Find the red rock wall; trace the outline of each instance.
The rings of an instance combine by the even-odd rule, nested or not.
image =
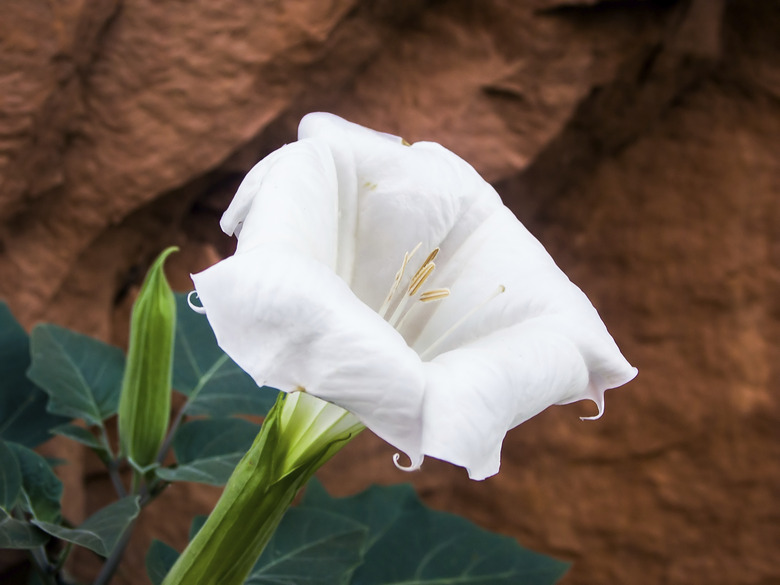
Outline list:
[[[780,34],[780,3],[772,0],[484,0],[336,0],[159,2],[152,0],[4,0],[0,22],[0,293],[27,327],[39,320],[54,321],[120,344],[125,341],[128,309],[150,259],[167,244],[182,246],[170,263],[177,288],[188,289],[188,275],[232,250],[216,223],[243,173],[265,154],[293,138],[297,121],[308,110],[326,110],[413,140],[436,139],[462,155],[499,188],[506,201],[594,302],[640,376],[627,387],[607,393],[607,412],[599,422],[581,423],[577,416],[593,412],[588,404],[552,408],[508,435],[500,476],[475,484],[460,470],[432,460],[410,477],[391,466],[392,449],[365,433],[322,471],[322,479],[333,492],[347,495],[371,483],[413,480],[427,502],[517,538],[528,546],[575,562],[565,585],[657,583],[766,584],[780,581],[776,552],[780,537],[780,404]],[[146,513],[117,583],[143,583],[142,553],[152,536],[183,545],[189,515],[208,511],[216,490],[177,485]],[[68,514],[77,521],[109,497],[108,484],[89,454],[74,451],[75,463],[65,469]],[[95,569],[92,558],[83,554],[71,569],[85,576]],[[51,442],[49,449],[62,452],[70,446]]]

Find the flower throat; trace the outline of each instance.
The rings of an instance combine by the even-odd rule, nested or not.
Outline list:
[[[399,332],[410,316],[421,303],[428,303],[441,301],[450,295],[450,288],[435,288],[420,292],[423,285],[429,278],[436,268],[435,259],[440,251],[439,247],[434,248],[422,263],[410,280],[399,301],[397,297],[399,287],[409,262],[422,245],[421,241],[410,252],[406,252],[400,267],[395,276],[389,292],[377,313]],[[419,353],[422,360],[429,358],[445,339],[464,323],[471,316],[494,298],[506,290],[505,286],[501,285],[487,298],[463,315],[450,327],[423,351]],[[390,317],[386,318],[387,313],[395,303],[395,308]],[[415,303],[407,309],[409,299],[417,299]]]

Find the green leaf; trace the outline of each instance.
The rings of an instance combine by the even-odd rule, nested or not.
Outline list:
[[[0,302],[0,437],[32,448],[50,439],[49,429],[68,420],[51,414],[46,411],[48,396],[27,378],[26,372],[30,364],[30,351],[28,335],[13,317],[5,302]]]
[[[160,585],[171,568],[174,564],[179,555],[178,551],[166,544],[156,539],[152,542],[146,554],[145,563],[147,574],[153,585]]]
[[[98,511],[77,528],[72,529],[46,522],[34,520],[34,524],[46,532],[58,538],[87,548],[104,557],[108,557],[114,548],[123,533],[137,516],[140,510],[137,496],[128,496]]]
[[[8,516],[4,511],[0,510],[0,549],[30,549],[45,545],[50,536],[28,522],[17,520]]]
[[[26,585],[48,585],[37,571],[34,570],[29,572],[27,581]]]
[[[169,482],[178,481],[194,482],[220,486],[226,483],[244,453],[240,452],[229,455],[222,455],[198,460],[171,468],[157,468],[155,472],[159,478]]]
[[[162,479],[168,481],[186,481],[218,485],[224,485],[238,462],[251,445],[261,426],[239,418],[218,418],[216,419],[201,419],[188,422],[181,426],[175,434],[172,446],[179,465],[171,468],[157,468],[156,473]]]
[[[323,510],[291,508],[286,514],[246,581],[244,585],[346,585],[355,569],[362,561],[367,544],[368,528],[343,516],[339,516]]]
[[[207,521],[208,517],[207,515],[197,515],[193,517],[190,528],[188,537],[191,542],[199,531]]]
[[[239,414],[265,415],[275,402],[277,391],[267,387],[259,388],[252,378],[237,366],[218,346],[213,332],[205,315],[196,313],[190,308],[185,294],[176,294],[177,322],[173,372],[173,387],[190,398],[187,408],[187,414],[221,417]]]
[[[177,460],[181,463],[187,463],[201,459],[230,454],[239,453],[243,454],[248,450],[260,429],[260,425],[238,418],[213,418],[193,420],[181,426],[176,433],[172,444]]]
[[[78,442],[98,451],[104,452],[106,451],[105,447],[95,435],[85,428],[76,425],[68,424],[55,427],[51,429],[51,433],[69,438],[70,439]]]
[[[32,363],[27,375],[50,395],[49,412],[73,418],[81,418],[91,425],[96,425],[117,412],[118,403],[125,359],[121,350],[95,339],[52,324],[44,324],[34,327],[31,336]]]
[[[333,499],[315,478],[306,487],[301,507],[309,507],[328,510],[360,522],[369,528],[369,545],[373,546],[402,515],[418,509],[419,501],[412,487],[406,484],[382,487],[374,486],[357,495],[348,498],[338,499]]]
[[[355,520],[363,520],[369,527],[369,549],[365,556],[365,562],[356,570],[351,585],[440,585],[454,583],[461,585],[552,585],[567,571],[568,564],[522,548],[513,539],[488,532],[457,516],[428,509],[420,502],[410,486],[374,487],[352,498],[332,499],[319,486],[308,487],[302,506],[325,509]]]
[[[6,442],[0,439],[0,509],[10,513],[14,507],[21,492],[22,482],[22,477],[19,465],[13,451]]]
[[[62,495],[63,487],[61,482],[54,473],[46,459],[28,448],[17,444],[9,443],[8,447],[12,450],[19,464],[22,480],[22,493],[24,497],[24,510],[30,513],[38,520],[57,523],[60,518],[60,502]]]

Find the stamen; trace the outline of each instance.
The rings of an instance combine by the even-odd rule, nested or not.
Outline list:
[[[506,287],[504,285],[500,285],[489,297],[466,313],[448,329],[425,350],[420,354],[421,360],[426,360],[442,342],[465,322],[475,313],[496,297],[506,291]]]
[[[201,314],[206,314],[206,309],[201,305],[203,304],[195,305],[193,302],[193,296],[197,298],[200,302],[196,289],[192,291],[187,294],[187,301],[190,308],[195,312]]]
[[[438,289],[433,289],[422,293],[419,298],[419,301],[424,302],[431,302],[440,300],[450,295],[450,290],[447,288],[440,288]]]
[[[409,261],[416,252],[421,246],[423,242],[419,242],[411,252],[406,252],[399,271],[395,275],[393,284],[385,300],[379,310],[378,313],[383,319],[401,282],[406,267]]]
[[[397,324],[406,306],[408,299],[416,294],[420,288],[429,277],[435,268],[435,263],[432,261],[440,251],[438,247],[431,251],[431,252],[412,278],[408,288],[407,293],[401,300],[392,315],[388,321],[393,327],[398,328]]]
[[[415,274],[412,280],[418,277],[421,271],[430,263],[436,258],[441,248],[437,247],[432,250],[428,256],[421,265],[417,272]]]
[[[435,268],[435,263],[429,261],[424,267],[420,269],[410,283],[408,291],[408,296],[414,296],[428,278]]]
[[[433,289],[422,293],[418,299],[421,302],[434,302],[445,298],[450,295],[450,290],[445,288]],[[403,316],[398,323],[393,326],[399,331],[400,331],[409,317],[415,310],[418,305],[414,304]],[[409,297],[404,297],[405,299]]]

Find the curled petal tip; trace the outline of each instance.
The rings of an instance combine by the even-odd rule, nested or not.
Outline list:
[[[599,419],[603,414],[603,410],[596,415],[588,417],[578,417],[583,421],[591,421]]]
[[[187,297],[187,301],[190,308],[195,312],[201,314],[206,314],[206,308],[199,304],[196,305],[193,300],[193,297],[197,299],[198,303],[200,300],[196,291],[195,290],[188,293]]]
[[[578,417],[583,421],[591,421],[599,419],[603,416],[605,410],[604,405],[603,399],[599,401],[595,401],[598,407],[598,412],[596,415],[587,417]]]
[[[421,467],[422,461],[419,462],[421,463],[415,464],[412,462],[407,466],[402,465],[399,461],[401,456],[398,452],[393,455],[393,462],[396,467],[400,470],[406,472],[411,472],[419,470]]]

